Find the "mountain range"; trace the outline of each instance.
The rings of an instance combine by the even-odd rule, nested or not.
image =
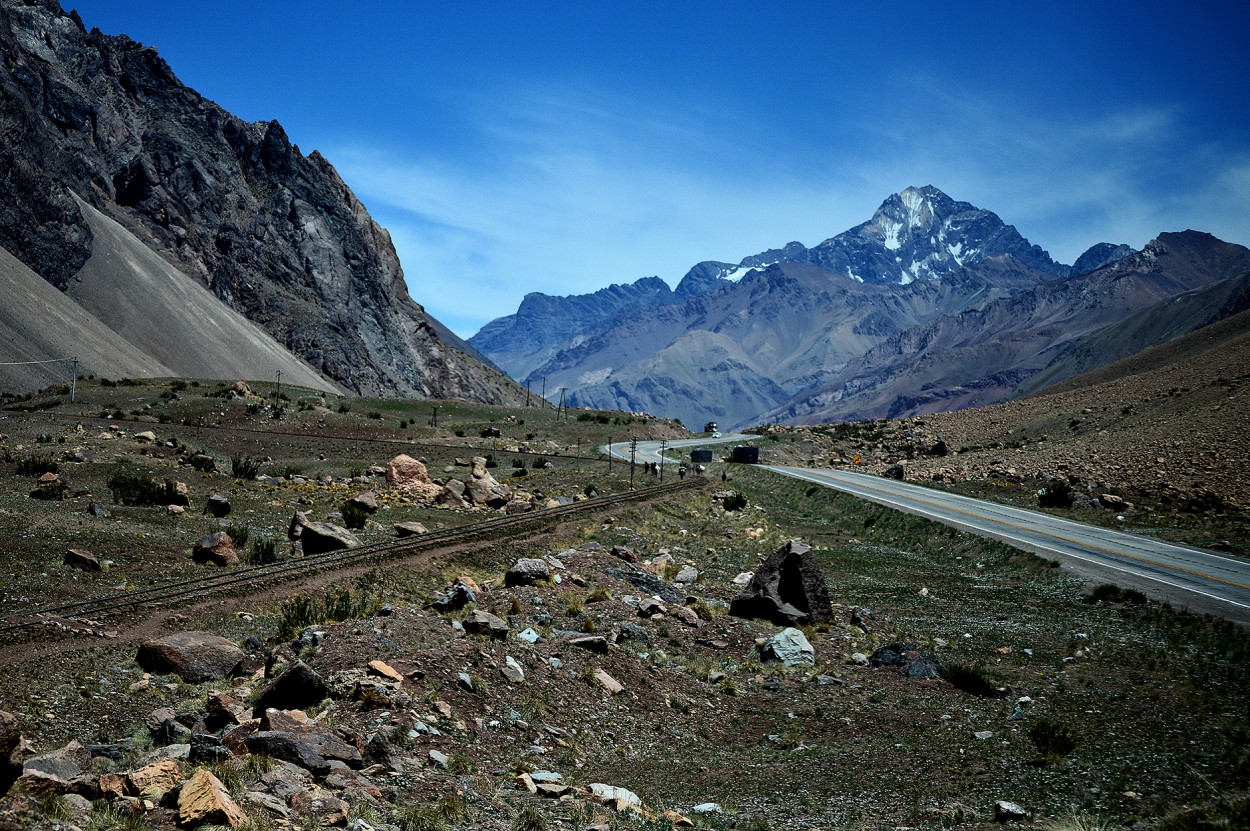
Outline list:
[[[0,327],[0,379],[6,390],[30,389],[66,377],[64,365],[34,363],[78,356],[81,371],[108,375],[283,379],[330,391],[376,395],[457,398],[496,402],[518,402],[524,392],[410,298],[391,240],[320,153],[303,154],[277,122],[246,123],[181,83],[156,50],[128,38],[86,29],[75,11],[64,12],[55,0],[0,4],[0,275],[9,293]]]
[[[1036,378],[1051,384],[1181,333],[1186,326],[1140,328],[1135,337],[1098,340],[1098,334],[1183,293],[1199,291],[1250,271],[1250,250],[1195,231],[1161,235],[1139,252],[1124,244],[1097,243],[1069,266],[1058,262],[992,212],[951,198],[934,186],[910,187],[888,197],[868,221],[809,248],[796,241],[731,263],[706,261],[693,266],[673,291],[655,276],[569,299],[528,294],[517,313],[489,323],[468,342],[519,380],[561,391],[573,406],[648,411],[695,425],[712,420],[733,428],[766,422],[805,423],[911,415],[997,402],[1037,388]]]

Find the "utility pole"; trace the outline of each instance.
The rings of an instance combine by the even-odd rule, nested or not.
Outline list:
[[[434,404],[430,424],[433,427],[437,427],[438,423],[437,416],[438,406]]]
[[[276,394],[276,398],[281,399],[281,377],[282,373],[281,370],[277,370],[276,373],[277,389]]]
[[[561,413],[563,410],[563,419],[567,421],[567,409],[565,406],[565,391],[567,388],[562,386],[560,389],[560,395],[559,404],[557,408],[557,420],[561,420]]]
[[[667,441],[665,440],[661,440],[659,470],[659,481],[663,483],[664,461],[664,454],[666,449]]]
[[[73,376],[71,386],[71,403],[76,402],[76,379],[77,381],[79,359],[75,356],[72,360],[73,364]]]
[[[528,409],[531,405],[531,397],[530,382],[528,378],[525,383],[526,383],[526,392],[527,390],[526,405],[525,405]]]
[[[608,471],[610,475],[612,471],[613,454],[612,451],[612,440],[609,436],[607,445],[608,449]]]
[[[631,461],[630,466],[630,490],[634,490],[634,481],[635,461],[637,446],[637,437],[631,437],[630,444],[630,457]]]
[[[541,397],[545,403],[550,404],[546,400],[546,383],[547,379],[546,376],[543,376],[542,383],[542,390]]]

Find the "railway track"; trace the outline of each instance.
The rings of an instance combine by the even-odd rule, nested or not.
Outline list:
[[[535,530],[554,521],[665,496],[701,486],[703,480],[691,479],[587,500],[553,508],[515,515],[498,517],[460,527],[435,531],[425,534],[285,560],[270,564],[244,567],[193,579],[173,581],[143,589],[51,607],[15,612],[0,619],[0,639],[10,642],[23,640],[23,633],[52,627],[80,635],[105,636],[109,617],[149,606],[168,606],[218,593],[257,590],[280,579],[304,578],[315,574],[461,544],[475,539]]]

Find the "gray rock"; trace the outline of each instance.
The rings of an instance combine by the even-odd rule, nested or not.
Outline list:
[[[743,594],[733,600],[730,607],[730,614],[738,617],[767,619],[780,625],[832,622],[833,614],[826,584],[818,563],[809,546],[794,540],[776,550],[759,566]]]
[[[994,812],[995,821],[1002,823],[1009,822],[1018,822],[1027,820],[1029,816],[1028,812],[1021,806],[1013,802],[1003,800],[995,801]]]
[[[199,683],[228,677],[237,672],[247,654],[232,642],[220,636],[205,632],[192,631],[171,634],[141,644],[136,655],[136,660],[140,667],[149,672],[160,674],[173,672],[186,683]]]
[[[374,514],[378,509],[377,495],[371,491],[364,491],[354,495],[346,501],[369,514]]]
[[[241,561],[238,552],[234,549],[232,539],[225,531],[220,531],[199,539],[194,543],[192,551],[192,560],[197,563],[229,567],[238,566]]]
[[[698,570],[692,566],[687,565],[682,567],[673,579],[674,583],[685,586],[696,582],[699,578],[700,574]]]
[[[571,645],[597,653],[606,655],[609,650],[609,645],[606,637],[597,635],[585,635],[571,638],[568,642]]]
[[[651,574],[627,566],[620,568],[604,568],[604,573],[609,576],[629,583],[646,595],[654,595],[667,603],[678,604],[684,603],[685,595],[683,591]]]
[[[67,566],[85,571],[99,572],[103,569],[97,557],[84,549],[72,548],[66,551],[63,557],[63,563]]]
[[[301,709],[320,702],[328,696],[328,687],[321,676],[301,661],[295,661],[286,669],[261,687],[253,701],[254,713],[258,716],[263,715],[270,708],[282,710]]]
[[[537,642],[540,638],[539,634],[531,628],[528,627],[516,634],[517,639],[527,643],[533,644]]]
[[[307,524],[309,520],[306,512],[296,511],[293,515],[288,527],[288,540],[293,541],[301,539],[303,529]]]
[[[358,547],[362,544],[359,539],[346,529],[330,523],[307,521],[303,526],[300,537],[304,554],[308,556],[332,551],[350,549]]]
[[[509,681],[513,683],[523,683],[525,679],[524,668],[511,656],[506,656],[504,665],[500,670],[502,675]]]
[[[462,623],[465,631],[472,634],[487,635],[493,638],[502,640],[506,638],[510,628],[507,622],[497,616],[483,610],[478,609],[466,616]]]
[[[217,518],[223,518],[229,515],[232,511],[232,506],[230,500],[225,496],[221,494],[212,494],[208,498],[203,512]]]
[[[535,558],[521,558],[508,571],[505,576],[505,586],[510,587],[530,585],[540,580],[550,579],[550,568],[546,560]]]
[[[788,666],[805,665],[815,665],[815,650],[801,631],[790,626],[766,642],[762,651],[762,655],[765,660],[779,660]]]
[[[431,607],[438,611],[445,613],[457,610],[476,602],[476,591],[459,580],[455,580],[444,595],[431,603]]]
[[[394,524],[394,529],[398,537],[405,537],[424,534],[428,533],[428,529],[422,523],[416,522],[403,522]]]
[[[701,814],[723,813],[722,805],[714,802],[706,802],[692,807],[692,813]]]
[[[428,754],[430,760],[438,769],[447,770],[449,763],[449,757],[439,750],[431,749]]]

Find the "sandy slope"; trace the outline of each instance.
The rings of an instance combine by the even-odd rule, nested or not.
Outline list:
[[[70,282],[67,294],[125,339],[173,370],[173,374],[196,378],[272,379],[281,370],[283,381],[333,393],[340,390],[276,342],[254,324],[226,306],[196,282],[160,257],[118,224],[82,201],[78,202],[93,231],[94,245],[90,259]]]
[[[132,345],[24,265],[4,249],[0,248],[0,296],[4,297],[4,308],[0,320],[0,364],[78,357],[80,374],[94,374],[105,377],[161,377],[177,374],[169,367]],[[72,364],[0,365],[0,390],[12,392],[36,389],[70,379]]]

